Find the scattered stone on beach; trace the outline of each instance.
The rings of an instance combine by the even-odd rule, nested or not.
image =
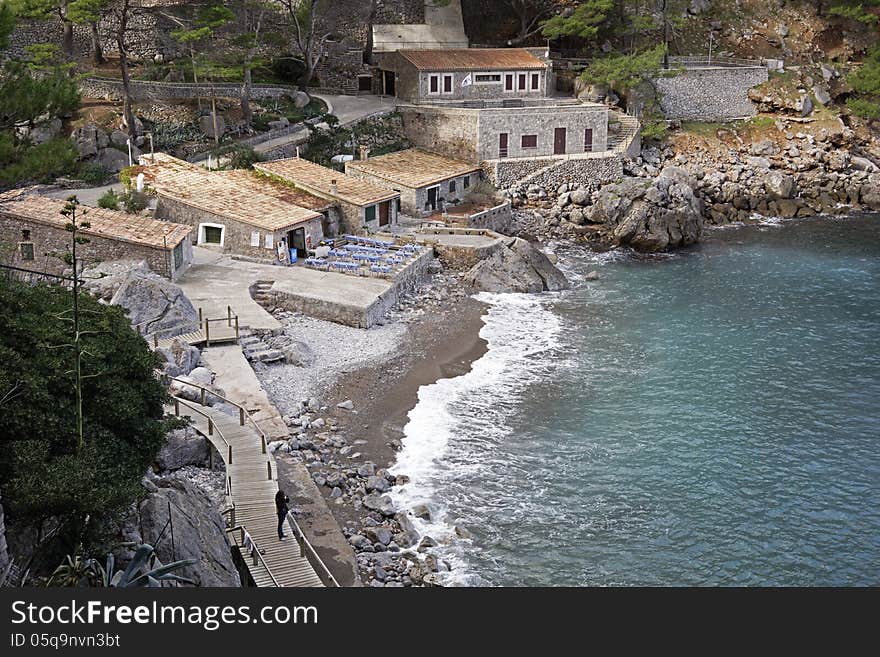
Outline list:
[[[600,275],[598,271],[593,270],[584,275],[584,281],[596,281],[600,279]]]
[[[463,539],[473,539],[473,534],[465,528],[457,525],[454,527],[454,531],[457,537]]]
[[[431,522],[432,518],[430,510],[427,505],[423,504],[418,504],[413,506],[412,511],[413,516],[417,518],[422,519],[428,522]]]
[[[349,399],[344,401],[337,404],[337,408],[350,411],[354,409],[354,404],[352,400]]]
[[[423,552],[430,548],[435,547],[439,544],[432,537],[425,535],[427,536],[423,536],[419,543],[417,548],[419,552]]]
[[[393,503],[389,497],[384,495],[380,495],[375,492],[364,497],[362,501],[363,506],[371,510],[377,511],[385,516],[393,516],[395,513]]]

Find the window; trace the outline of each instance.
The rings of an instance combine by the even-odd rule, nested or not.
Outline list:
[[[468,175],[463,177],[463,189],[468,189],[470,186],[470,175]]]
[[[475,74],[475,82],[478,84],[489,84],[500,83],[502,77],[500,73],[498,74]]]
[[[377,209],[375,205],[365,207],[365,217],[364,221],[367,222],[375,221],[377,216]]]
[[[177,270],[182,266],[183,262],[183,240],[175,246],[173,251],[174,265],[174,269]]]
[[[221,226],[209,224],[201,224],[201,238],[200,243],[209,244],[223,245],[223,227]]]
[[[539,90],[540,84],[540,74],[534,72],[531,77],[531,89],[534,91]]]
[[[30,242],[20,242],[19,245],[21,259],[25,261],[33,261],[35,258],[35,248],[34,243]],[[22,231],[25,232],[30,232],[28,231]]]
[[[526,74],[519,74],[518,77],[518,89],[521,90],[525,90],[526,88],[527,78]]]
[[[585,129],[585,133],[584,152],[592,152],[593,148],[593,130],[590,128]]]
[[[453,93],[453,75],[443,75],[443,93]]]
[[[31,241],[31,231],[29,230],[22,230],[21,233],[22,236],[21,239],[23,242],[27,242]]]
[[[452,193],[456,192],[456,182],[454,179],[449,181],[449,192]]]
[[[431,75],[429,78],[429,93],[439,93],[439,75]]]
[[[505,74],[505,91],[514,91],[514,74]]]
[[[523,135],[521,143],[523,149],[530,149],[537,148],[537,135]]]

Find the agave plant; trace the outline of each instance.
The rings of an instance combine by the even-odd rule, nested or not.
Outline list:
[[[114,571],[115,559],[112,554],[108,554],[105,568],[103,572],[103,585],[111,587],[159,587],[163,581],[173,581],[190,584],[196,584],[193,580],[174,574],[174,572],[196,563],[194,559],[179,560],[163,566],[156,556],[154,548],[147,544],[140,544],[137,549],[134,556],[125,570]]]
[[[175,574],[175,571],[197,563],[191,559],[176,561],[164,566],[156,556],[154,547],[145,543],[137,546],[134,556],[124,570],[115,570],[115,558],[112,553],[107,555],[104,567],[95,558],[84,558],[79,554],[66,556],[65,561],[54,571],[47,586],[80,587],[159,587],[162,582],[172,581],[189,584],[196,584],[193,580]]]
[[[67,587],[93,587],[102,585],[104,578],[104,573],[103,569],[97,560],[92,558],[84,558],[78,553],[74,555],[67,555],[64,562],[56,568],[46,586]]]

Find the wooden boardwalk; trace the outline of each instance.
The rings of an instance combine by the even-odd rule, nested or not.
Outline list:
[[[194,346],[203,346],[213,344],[236,342],[238,340],[239,332],[238,327],[230,327],[223,324],[211,325],[209,335],[206,335],[204,327],[196,331],[172,337],[150,341],[150,345],[155,349],[160,348],[170,348],[171,344],[176,340],[186,342]]]
[[[211,441],[226,462],[232,525],[228,535],[232,543],[242,548],[242,554],[257,587],[320,587],[325,585],[305,553],[305,549],[293,534],[290,523],[285,524],[286,539],[279,541],[277,533],[277,518],[274,498],[278,490],[275,459],[265,447],[265,439],[255,428],[244,422],[244,416],[234,417],[208,407],[177,399],[165,409],[173,415],[177,406],[180,415],[190,417],[194,428]],[[257,552],[243,548],[245,530],[256,545]]]

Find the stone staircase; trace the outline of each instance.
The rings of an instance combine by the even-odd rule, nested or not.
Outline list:
[[[248,329],[241,331],[241,336],[239,342],[245,356],[250,362],[258,362],[266,364],[277,363],[285,360],[284,353],[266,343],[262,337],[252,332]]]
[[[625,153],[638,135],[641,126],[638,119],[618,112],[614,112],[614,119],[619,123],[621,127],[618,133],[613,136],[609,136],[608,143],[608,150],[620,153]]]
[[[274,297],[270,291],[275,281],[259,280],[250,287],[250,293],[252,298],[262,307],[271,313],[276,309]]]

